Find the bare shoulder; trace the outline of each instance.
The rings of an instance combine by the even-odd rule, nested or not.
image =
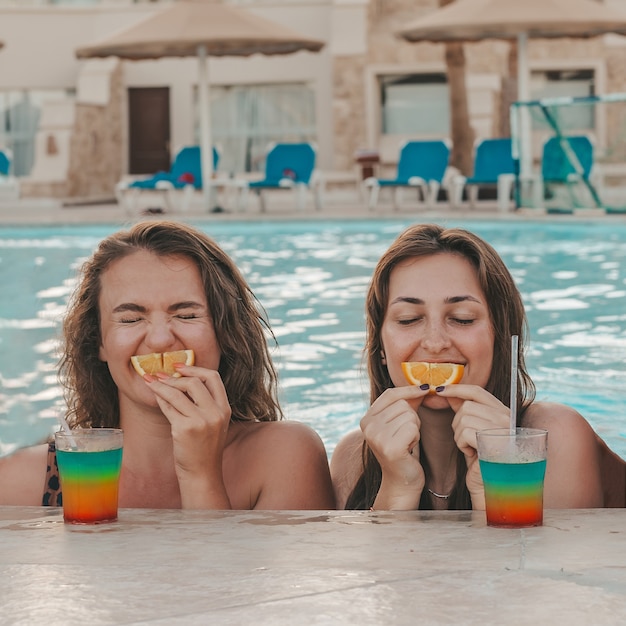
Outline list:
[[[263,446],[268,452],[273,448],[282,448],[295,446],[298,453],[309,451],[315,453],[323,452],[326,456],[325,447],[318,433],[311,427],[301,422],[282,420],[273,422],[258,422],[247,429],[244,437],[245,445]]]
[[[44,444],[20,449],[12,454],[0,459],[0,505],[11,505],[34,506],[41,505],[45,482],[47,463],[47,455],[48,445]]]
[[[602,506],[602,490],[598,439],[592,427],[580,413],[571,407],[560,403],[537,402],[528,408],[521,425],[531,428],[541,428],[548,431],[548,457],[544,493],[545,508],[590,508]]]
[[[522,423],[523,427],[544,429],[549,431],[552,439],[563,436],[571,437],[579,437],[595,441],[595,434],[592,428],[585,418],[577,411],[571,407],[560,403],[546,402],[535,402],[529,407],[524,416]]]
[[[350,494],[357,482],[363,470],[362,457],[362,448],[364,440],[361,429],[356,429],[344,435],[338,443],[333,453],[330,464],[331,475],[336,501],[336,505],[338,509],[343,509]]]
[[[315,430],[302,422],[286,421],[252,423],[241,426],[237,456],[246,458],[243,462],[247,468],[247,476],[253,486],[251,491],[258,495],[253,496],[252,509],[295,510],[334,509],[334,501],[327,454],[323,441]]]

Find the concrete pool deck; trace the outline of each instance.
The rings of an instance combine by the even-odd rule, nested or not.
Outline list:
[[[333,511],[201,511],[121,509],[118,522],[93,526],[65,525],[58,507],[0,507],[0,575],[2,579],[2,623],[62,625],[228,625],[253,624],[274,626],[300,624],[331,625],[356,624],[363,626],[424,624],[609,625],[623,623],[626,612],[626,515],[623,509],[547,510],[542,528],[504,529],[486,527],[484,512],[426,511],[397,512]]]
[[[455,209],[445,202],[439,202],[435,208],[423,207],[405,200],[397,211],[388,203],[381,203],[374,211],[368,210],[365,202],[355,192],[337,191],[326,194],[322,210],[316,211],[310,198],[305,211],[296,209],[292,194],[281,192],[268,196],[268,212],[260,212],[257,199],[251,196],[247,210],[237,211],[228,197],[224,198],[225,212],[211,213],[202,207],[199,196],[195,197],[187,212],[166,211],[162,214],[144,215],[141,211],[148,207],[166,209],[162,197],[143,199],[140,209],[129,214],[111,198],[98,201],[63,200],[46,198],[22,198],[18,200],[0,200],[0,225],[57,225],[106,223],[123,225],[142,219],[165,219],[214,222],[239,221],[368,219],[405,219],[414,218],[422,222],[433,221],[443,223],[447,221],[482,220],[521,221],[527,220],[582,221],[597,219],[606,222],[626,223],[626,214],[608,214],[599,209],[580,209],[569,215],[548,214],[544,209],[521,209],[517,211],[499,211],[496,202],[482,201],[472,210],[467,205]]]

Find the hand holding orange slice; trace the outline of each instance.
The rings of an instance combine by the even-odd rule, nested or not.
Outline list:
[[[434,388],[441,386],[458,383],[461,379],[464,372],[464,365],[455,363],[407,362],[402,362],[402,370],[406,379],[410,384],[420,386],[427,383],[430,387],[429,393],[435,393]]]
[[[193,350],[179,350],[175,351],[162,353],[155,353],[131,356],[131,362],[136,372],[140,375],[149,374],[153,375],[160,372],[168,374],[174,377],[181,377],[174,367],[174,363],[182,363],[186,365],[193,365],[195,361],[195,355]]]

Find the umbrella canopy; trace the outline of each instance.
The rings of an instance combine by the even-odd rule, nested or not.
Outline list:
[[[611,32],[626,34],[626,13],[617,11],[601,3],[590,0],[457,0],[447,6],[405,26],[398,34],[410,41],[473,41],[490,38],[505,39],[515,39],[521,32],[532,38],[549,38],[568,37],[587,38]]]
[[[518,39],[518,100],[525,101],[530,99],[529,87],[530,81],[527,47],[527,38],[557,38],[564,37],[587,38],[609,33],[626,34],[626,12],[619,12],[601,3],[590,0],[458,0],[422,18],[408,24],[396,34],[411,42],[429,41],[434,42],[459,41],[476,41],[486,39]],[[522,143],[530,131],[529,127],[522,130]],[[529,171],[529,165],[522,160],[522,170]],[[523,149],[522,153],[530,159],[529,150]]]
[[[324,42],[306,37],[286,27],[234,6],[208,0],[180,0],[140,22],[95,44],[76,49],[76,57],[84,58],[116,56],[123,59],[134,60],[158,59],[166,57],[198,57],[198,77],[203,185],[206,202],[210,202],[210,182],[212,175],[212,147],[209,108],[210,104],[207,56],[248,56],[258,53],[266,55],[290,54],[300,50],[316,52],[322,49]]]

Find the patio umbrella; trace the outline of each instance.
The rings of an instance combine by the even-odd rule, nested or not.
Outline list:
[[[324,42],[306,37],[286,27],[239,8],[211,0],[179,0],[172,5],[137,23],[95,44],[77,49],[76,57],[83,58],[115,56],[129,60],[157,59],[167,57],[198,57],[198,77],[203,185],[205,201],[208,209],[210,201],[210,183],[212,175],[212,146],[210,122],[209,82],[207,56],[248,56],[258,53],[266,55],[289,54],[301,50],[317,52],[324,46]]]
[[[609,33],[626,34],[626,12],[619,12],[604,4],[590,0],[458,0],[407,25],[396,34],[410,42],[476,41],[486,39],[518,40],[518,101],[530,101],[529,85],[530,81],[527,46],[527,38],[559,38],[564,37],[587,38]],[[523,151],[522,173],[529,172],[529,121],[521,127]]]

